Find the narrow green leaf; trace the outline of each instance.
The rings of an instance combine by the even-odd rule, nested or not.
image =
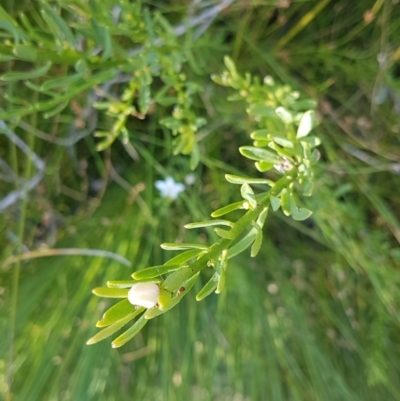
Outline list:
[[[142,283],[145,282],[150,282],[161,283],[165,280],[159,277],[153,277],[151,278],[144,279],[138,280],[129,280],[113,281],[109,281],[107,282],[107,286],[111,288],[128,288],[127,283],[126,285],[127,286],[123,287],[125,284],[124,283],[132,282],[133,284],[129,285],[129,287],[140,282]]]
[[[158,265],[160,266],[155,266],[146,268],[138,271],[132,274],[132,276],[135,280],[139,280],[148,279],[160,276],[179,269],[181,268],[181,265]]]
[[[268,129],[261,129],[263,130],[258,130],[251,133],[250,136],[253,140],[269,140],[270,138],[271,131]]]
[[[0,119],[5,120],[7,120],[15,118],[20,118],[30,113],[35,110],[35,106],[30,104],[26,106],[18,108],[14,107],[7,111],[0,111]]]
[[[140,332],[140,331],[146,324],[148,320],[142,315],[133,326],[126,331],[121,335],[114,340],[111,344],[112,348],[117,348],[122,346]]]
[[[24,13],[20,12],[18,16],[19,16],[19,20],[21,21],[21,24],[25,29],[31,39],[38,37],[36,35],[36,34],[35,30],[31,24],[29,20]],[[2,19],[2,14],[0,10],[0,19]]]
[[[303,185],[303,196],[311,196],[313,191],[314,185],[315,184],[311,181],[306,181]]]
[[[112,298],[127,298],[128,292],[130,290],[118,288],[99,287],[92,290],[92,293],[97,296],[101,297]]]
[[[226,174],[225,177],[227,181],[233,184],[239,184],[241,185],[245,183],[250,184],[266,184],[272,187],[275,183],[272,180],[259,178],[250,178],[238,176],[230,174]]]
[[[309,159],[311,164],[311,165],[315,165],[318,161],[320,157],[320,152],[316,149],[314,149],[311,154]]]
[[[273,163],[263,162],[256,162],[255,165],[256,169],[261,172],[265,172],[271,170],[274,166],[274,164]]]
[[[310,177],[311,171],[311,164],[309,159],[305,158],[303,159],[303,163],[300,164],[298,168],[300,173],[302,167],[303,167],[305,172],[306,172],[307,176]]]
[[[67,24],[64,19],[60,17],[52,7],[44,2],[42,2],[43,11],[42,9],[42,15],[46,21],[55,33],[57,33],[61,41],[65,41],[72,47],[76,47],[76,41],[75,37]]]
[[[238,74],[237,73],[236,67],[233,61],[229,56],[225,56],[224,59],[224,63],[230,73],[234,79],[236,78]]]
[[[32,62],[36,61],[37,57],[37,50],[34,48],[30,46],[26,45],[15,45],[15,46],[12,51],[13,54],[19,59]]]
[[[0,54],[0,62],[8,62],[13,60],[16,58],[13,56],[9,56]],[[0,25],[1,27],[1,22]]]
[[[278,117],[277,113],[275,112],[274,108],[267,106],[263,104],[252,104],[246,109],[247,113],[251,116],[259,116],[264,117],[273,118],[277,119]]]
[[[292,142],[288,139],[286,137],[282,136],[283,132],[272,131],[267,129],[263,130],[255,131],[254,132],[250,134],[251,139],[255,140],[256,141],[269,141],[277,139],[277,140],[286,143],[287,147],[293,146]]]
[[[67,102],[85,90],[94,87],[102,82],[113,78],[118,70],[115,69],[106,69],[108,70],[92,75],[91,77],[84,80],[80,82],[78,86],[71,86],[67,92],[61,93],[53,99],[36,104],[36,110],[43,111],[48,110],[57,106],[60,102],[67,101]]]
[[[64,87],[64,89],[68,89],[68,85],[69,85],[82,79],[83,74],[82,73],[78,73],[78,74],[71,75],[58,78],[51,79],[43,83],[40,88],[41,91],[45,91],[60,87]]]
[[[189,260],[205,252],[206,251],[196,249],[192,249],[192,250],[187,251],[180,254],[172,258],[163,265],[175,265],[179,266],[183,264]]]
[[[265,207],[260,214],[257,219],[257,223],[260,228],[262,228],[264,225],[266,218],[268,214],[268,207]]]
[[[16,29],[13,22],[3,21],[5,20],[0,20],[0,29],[7,31],[14,36],[14,41],[18,43],[20,40],[20,34],[19,30]],[[0,12],[1,10],[1,5],[0,7]]]
[[[111,281],[107,281],[107,287],[110,288],[128,288],[132,287],[133,283],[134,284],[138,282],[134,280],[124,280],[118,281],[115,280]]]
[[[291,215],[290,214],[290,197],[289,192],[286,188],[281,191],[281,195],[280,197],[281,201],[281,205],[283,213],[287,216]]]
[[[230,248],[228,250],[228,258],[230,259],[241,253],[245,250],[252,244],[256,237],[257,233],[256,229],[252,228],[247,235]]]
[[[305,142],[309,144],[311,149],[320,145],[321,143],[321,139],[315,136],[306,136],[308,137],[303,137],[301,140],[301,142]]]
[[[36,70],[23,72],[12,72],[6,73],[1,76],[0,75],[0,80],[5,81],[20,81],[24,80],[37,78],[43,75],[49,70],[51,66],[51,62],[47,62],[46,64]]]
[[[244,199],[248,201],[252,209],[255,209],[257,206],[257,202],[254,193],[252,189],[248,183],[244,183],[241,188],[241,194]]]
[[[270,201],[273,211],[277,211],[279,208],[281,204],[281,200],[279,198],[271,196],[270,199]]]
[[[190,170],[193,171],[196,169],[199,163],[200,159],[200,151],[199,147],[197,143],[196,142],[193,146],[193,148],[190,157]]]
[[[219,85],[226,86],[230,86],[231,84],[231,80],[227,75],[227,74],[218,75],[216,74],[212,74],[211,77],[212,81]]]
[[[196,296],[196,300],[199,301],[203,300],[205,298],[209,295],[216,289],[218,282],[218,273],[214,273],[214,274],[211,278],[198,293]]]
[[[311,99],[303,99],[297,101],[291,105],[291,109],[295,110],[296,111],[303,111],[313,109],[317,106],[317,102],[315,100]]]
[[[222,273],[222,268],[220,260],[219,260],[215,262],[214,260],[213,265],[214,266],[212,266],[216,272],[220,276]]]
[[[1,5],[0,6],[0,28],[11,33],[14,37],[14,41],[18,43],[22,38],[23,40],[25,36],[22,30],[18,29],[18,25],[17,24]]]
[[[163,284],[163,288],[164,288],[168,291],[173,292],[177,291],[182,286],[185,281],[187,281],[192,274],[192,269],[188,267],[182,267],[182,268],[169,275],[166,279]]]
[[[161,97],[155,99],[156,103],[161,105],[165,107],[177,104],[177,98],[173,97]]]
[[[161,310],[168,310],[171,304],[173,298],[172,297],[172,293],[166,290],[161,290],[158,299],[158,308]]]
[[[152,319],[166,312],[176,305],[178,302],[174,301],[176,300],[176,298],[172,298],[172,299],[169,303],[168,307],[160,309],[161,308],[153,308],[149,309],[144,313],[144,317],[148,320]]]
[[[96,150],[99,152],[101,152],[109,148],[115,140],[117,138],[113,137],[115,136],[109,135],[105,139],[101,141],[96,144]]]
[[[288,110],[281,106],[275,109],[276,114],[281,118],[281,120],[286,124],[290,124],[293,122],[293,118],[292,114]]]
[[[110,132],[106,131],[95,131],[94,133],[94,137],[99,138],[106,138],[110,136]]]
[[[102,319],[97,322],[96,327],[105,327],[118,321],[124,318],[129,315],[136,310],[135,306],[130,303],[128,299],[124,299],[116,304],[110,308],[103,314]]]
[[[220,260],[218,264],[218,268],[216,269],[219,275],[218,280],[217,287],[215,292],[218,294],[222,292],[225,287],[226,279],[226,273],[228,261],[228,252],[225,248],[222,252]]]
[[[138,100],[139,105],[139,109],[141,114],[146,115],[148,111],[151,101],[151,93],[150,86],[148,85],[142,85],[139,89],[139,102]]]
[[[122,319],[119,320],[113,324],[97,333],[96,335],[89,339],[86,343],[87,345],[91,345],[96,343],[112,335],[119,330],[138,315],[144,311],[144,308],[140,308],[135,311]]]
[[[137,280],[119,280],[107,281],[107,287],[112,288],[129,288],[133,286],[135,284],[139,282],[145,282],[149,281],[159,283],[163,282],[162,281],[162,280],[158,278],[151,278],[149,279],[144,279],[139,281]]]
[[[244,201],[239,201],[223,207],[214,211],[211,215],[213,217],[219,217],[229,213],[238,209],[243,209],[243,207]]]
[[[250,252],[251,257],[254,257],[258,254],[261,247],[263,238],[263,234],[261,229],[259,225],[253,222],[253,224],[252,224],[256,231],[256,236],[251,248],[251,254]]]
[[[60,113],[69,105],[69,101],[65,101],[58,104],[58,105],[51,110],[48,111],[42,114],[45,119],[47,119],[59,114]]]
[[[269,142],[268,147],[276,151],[279,156],[288,157],[286,158],[292,159],[293,155],[292,152],[294,152],[286,149],[288,148],[284,148],[279,146],[274,142],[270,141],[272,142]]]
[[[231,232],[233,231],[230,231],[218,228],[215,228],[214,230],[218,236],[219,235],[222,238],[233,240],[235,237],[234,233]]]
[[[160,245],[162,249],[167,250],[177,250],[194,249],[205,250],[209,250],[209,247],[205,245],[196,243],[164,243]]]
[[[244,156],[250,159],[258,161],[261,161],[274,164],[278,164],[281,162],[281,158],[277,155],[274,153],[264,149],[250,146],[245,146],[239,148],[240,153]]]
[[[154,27],[153,22],[148,9],[146,7],[144,10],[144,20],[145,26],[150,38],[152,44],[154,43],[155,37]]]
[[[33,83],[34,82],[28,81],[23,81],[24,85],[26,86],[30,89],[37,92],[40,92],[40,86]],[[48,94],[49,96],[53,96],[56,94],[53,92],[49,92],[45,94]]]
[[[271,139],[267,139],[269,140],[257,140],[253,142],[253,144],[254,146],[259,148],[266,147],[268,146],[271,141]]]
[[[287,138],[276,136],[272,136],[273,141],[279,145],[283,147],[289,148],[293,148],[293,144],[292,141],[288,140]]]
[[[233,223],[227,220],[215,219],[216,220],[212,220],[201,222],[196,222],[187,224],[184,226],[186,229],[190,229],[206,227],[218,225],[220,225],[232,227],[233,225]]]
[[[315,112],[312,110],[308,111],[306,111],[301,118],[298,128],[297,133],[297,138],[302,138],[308,135],[313,128],[315,127],[316,123],[315,116]]]
[[[290,193],[290,210],[292,218],[297,221],[302,221],[308,218],[312,215],[311,211],[305,208],[298,208],[294,200],[294,197],[292,193]]]
[[[103,61],[108,59],[112,57],[113,51],[112,36],[111,38],[109,27],[105,26],[101,28],[101,34],[100,34],[103,51],[102,52],[102,57],[101,57]]]
[[[167,18],[166,18],[161,14],[159,13],[155,15],[155,21],[160,24],[160,28],[161,26],[170,39],[171,38],[175,40],[176,39],[176,35],[174,30]]]
[[[305,220],[311,216],[313,212],[306,208],[298,208],[300,209],[296,209],[296,211],[291,213],[291,215],[294,220],[301,221]]]
[[[216,288],[215,293],[218,294],[219,294],[224,290],[226,281],[226,271],[224,270],[223,269],[221,273],[218,277],[217,285]]]
[[[80,74],[85,74],[87,72],[88,68],[87,62],[84,60],[82,59],[77,62],[76,63],[74,67],[75,67],[75,71]]]
[[[181,286],[185,289],[178,295],[173,298],[169,304],[168,308],[162,310],[158,308],[153,308],[146,311],[144,315],[146,319],[151,319],[156,317],[166,312],[176,306],[195,284],[199,275],[199,273],[197,273],[183,284],[183,286]]]
[[[26,100],[18,97],[17,96],[13,96],[8,93],[4,93],[3,98],[8,102],[11,104],[22,105],[26,105]]]

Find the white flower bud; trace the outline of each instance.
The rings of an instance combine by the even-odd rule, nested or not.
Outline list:
[[[157,304],[160,291],[159,286],[154,282],[144,282],[140,283],[134,284],[131,288],[128,293],[128,299],[131,304],[147,308],[152,308]]]

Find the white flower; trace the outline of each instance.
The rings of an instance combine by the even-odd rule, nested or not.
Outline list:
[[[150,308],[154,307],[157,303],[160,292],[159,286],[154,282],[143,282],[141,283],[137,283],[132,286],[128,293],[128,299],[130,303],[136,306],[142,306],[140,307]]]
[[[167,198],[173,199],[173,200],[177,198],[179,194],[185,190],[185,188],[184,184],[173,181],[175,180],[171,177],[167,177],[163,182],[163,180],[159,180],[155,182],[156,189],[157,188],[160,192],[162,197]]]
[[[186,175],[184,180],[187,185],[193,185],[195,183],[196,177],[194,174],[190,174]]]

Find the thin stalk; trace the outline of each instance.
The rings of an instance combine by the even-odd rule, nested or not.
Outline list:
[[[301,31],[325,8],[331,0],[323,0],[316,4],[314,8],[307,13],[300,19],[298,23],[291,28],[288,33],[279,40],[275,47],[275,50],[279,50],[283,47],[290,41]]]
[[[16,175],[18,171],[18,162],[16,146],[13,141],[9,141],[9,159],[11,168],[15,171]],[[8,0],[7,3],[6,9],[12,17],[14,10],[14,0]],[[8,95],[12,98],[14,89],[14,82],[10,81],[7,86]],[[7,63],[6,72],[12,72],[13,62],[11,61]],[[11,103],[6,103],[6,109],[9,110],[13,107]],[[14,186],[18,187],[18,182],[16,181]]]
[[[8,149],[9,151],[9,162],[12,169],[16,174],[17,176],[18,168],[18,164],[17,151],[16,146],[14,142],[10,140],[8,143],[9,143]],[[12,92],[12,83],[10,83],[8,93],[11,94]],[[18,188],[18,181],[17,179],[15,183],[14,183],[16,188]]]
[[[13,349],[16,313],[17,293],[19,278],[20,262],[16,267],[13,277],[12,286],[11,314],[10,317],[10,341],[9,364],[6,379],[7,386],[6,401],[11,401],[11,389],[13,373],[13,369],[14,349]],[[13,141],[9,141],[9,155],[10,165],[17,176],[18,174],[18,161],[16,147],[15,143]],[[12,16],[13,11],[13,0],[8,0],[6,8]],[[13,82],[8,82],[8,93],[11,97],[13,93]],[[22,252],[22,242],[19,235],[18,254]],[[7,65],[7,70],[8,72],[12,71],[12,64],[10,61]],[[7,109],[11,108],[12,104],[7,103]],[[15,185],[17,188],[18,184],[18,180],[16,180]],[[19,227],[19,233],[21,228]]]
[[[27,252],[20,254],[16,256],[12,256],[6,259],[3,264],[3,270],[9,266],[14,263],[20,262],[26,260],[30,260],[36,258],[67,255],[66,256],[76,255],[96,257],[107,258],[115,260],[124,265],[130,267],[133,265],[129,260],[118,254],[108,251],[95,249],[79,248],[58,248],[56,249],[43,249]]]
[[[10,340],[9,363],[7,374],[7,385],[8,391],[6,397],[6,401],[12,401],[12,395],[13,366],[14,358],[14,346],[17,311],[19,281],[21,266],[21,259],[19,259],[16,264],[14,269],[12,281],[11,309],[10,324]],[[25,226],[25,222],[27,202],[27,192],[26,189],[22,200],[18,225],[18,242],[17,255],[21,255],[23,250],[23,243]],[[24,174],[25,180],[30,178],[32,171],[32,160],[27,157]],[[35,136],[30,132],[28,132],[26,142],[30,149],[34,149]],[[31,117],[31,123],[34,128],[37,124],[37,115],[35,112]],[[34,103],[38,100],[37,92],[35,92],[35,96]]]

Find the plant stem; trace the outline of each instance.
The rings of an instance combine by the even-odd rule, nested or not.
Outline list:
[[[10,340],[9,363],[7,374],[7,382],[8,392],[6,396],[6,401],[11,401],[12,397],[12,389],[14,354],[14,344],[16,323],[17,311],[18,295],[19,281],[21,266],[21,259],[18,259],[13,272],[11,308],[10,325]],[[25,188],[25,193],[22,200],[18,225],[18,242],[17,255],[21,255],[23,250],[23,244],[25,225],[25,221],[27,202],[27,191]],[[27,156],[24,174],[25,179],[28,180],[32,171],[32,159]],[[27,132],[27,146],[33,151],[35,138],[31,132]],[[31,123],[34,128],[37,124],[37,114],[33,113],[31,119]],[[34,101],[37,101],[37,92],[35,97]]]
[[[253,221],[257,218],[264,208],[268,206],[271,196],[277,196],[283,189],[288,187],[295,179],[297,175],[297,169],[293,169],[278,181],[264,196],[259,202],[258,206],[252,210],[248,210],[234,225],[231,231],[234,232],[235,238],[233,239],[222,239],[212,246],[211,245],[210,251],[202,256],[191,265],[194,275],[207,267],[207,262],[204,260],[210,261],[218,257],[223,251],[228,249],[231,244],[249,225]]]

